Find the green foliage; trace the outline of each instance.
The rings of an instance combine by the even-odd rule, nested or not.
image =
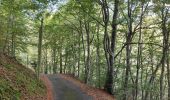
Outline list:
[[[1,69],[4,70],[1,75],[0,78],[0,99],[20,100],[21,98],[21,96],[23,96],[25,92],[30,96],[35,94],[36,93],[41,94],[39,95],[44,95],[46,92],[44,84],[38,79],[36,77],[34,73],[28,69],[23,66],[17,64],[13,62],[12,65],[10,63],[12,62],[2,62],[6,60],[6,59],[0,62],[2,65]]]
[[[65,72],[65,73],[72,74],[83,80],[86,75],[85,70],[87,67],[87,62],[90,61],[89,74],[89,84],[93,86],[103,88],[105,83],[108,68],[104,49],[103,40],[105,27],[103,23],[104,12],[102,12],[102,9],[107,7],[101,5],[103,0],[70,0],[66,1],[54,0],[31,0],[33,1],[25,0],[3,0],[0,6],[0,30],[1,28],[0,37],[0,52],[3,48],[9,55],[12,51],[12,48],[15,47],[15,52],[17,57],[25,54],[26,52],[30,56],[29,61],[37,61],[37,51],[38,35],[40,27],[40,20],[44,18],[43,33],[42,56],[42,72],[45,68],[45,73],[53,73],[52,69],[57,69],[58,74],[61,66]],[[115,94],[119,100],[123,98],[124,92],[125,78],[128,77],[128,89],[127,94],[135,96],[134,92],[137,84],[138,98],[139,100],[142,98],[140,94],[144,93],[153,94],[153,100],[156,100],[160,94],[160,90],[161,84],[159,83],[163,77],[164,83],[162,84],[164,88],[162,92],[166,92],[168,88],[167,75],[169,71],[167,71],[169,53],[167,49],[164,57],[165,41],[168,41],[168,36],[163,36],[168,33],[170,29],[169,14],[169,8],[164,5],[169,4],[169,0],[119,0],[118,16],[116,42],[115,47],[116,49],[114,53],[117,54],[115,58],[114,77],[114,86]],[[20,77],[23,73],[17,74],[18,80],[18,84],[25,83],[28,88],[29,92],[34,93],[36,87],[39,85],[37,81],[27,77]],[[112,30],[112,24],[115,0],[107,0],[109,11],[109,23],[107,27],[109,39],[109,44],[111,40],[111,35],[114,30]],[[126,49],[128,37],[127,36],[130,30],[132,30],[130,42],[130,51]],[[126,76],[127,60],[128,58],[130,62],[129,76]],[[88,47],[90,47],[90,59],[87,59]],[[4,65],[8,70],[13,68],[9,65]],[[154,76],[154,81],[150,83],[148,82]],[[130,52],[129,59],[127,56],[127,52]],[[90,43],[88,44],[88,33],[89,35]],[[21,57],[25,63],[27,59]],[[156,68],[159,70],[153,75]],[[12,44],[12,39],[14,39],[15,44]],[[63,5],[57,2],[65,2]],[[164,60],[164,64],[161,60],[163,56]],[[164,69],[164,73],[162,67],[165,63]],[[136,77],[138,72],[139,74],[138,78]],[[163,94],[166,98],[166,93]],[[138,79],[138,83],[134,83],[137,81]],[[30,81],[30,84],[26,83]],[[166,17],[164,21],[162,20]]]
[[[0,77],[0,84],[1,82],[0,87],[0,99],[10,99],[21,100],[19,99],[21,95],[19,91],[20,90],[15,89],[15,87],[11,86],[11,83],[7,80],[3,79],[5,78]]]

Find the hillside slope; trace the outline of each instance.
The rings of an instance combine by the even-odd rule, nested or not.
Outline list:
[[[29,69],[17,62],[15,59],[3,54],[0,54],[0,100],[46,100],[46,89],[42,82],[37,79],[35,73]]]

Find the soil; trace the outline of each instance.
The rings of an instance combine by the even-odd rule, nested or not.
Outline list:
[[[54,100],[53,89],[52,84],[48,78],[47,75],[41,75],[40,77],[41,79],[44,83],[47,89],[47,100]]]
[[[5,54],[0,53],[0,100],[46,100],[46,89],[44,85],[37,79],[35,73],[31,70],[27,68],[21,64],[16,60],[16,58],[11,57]]]

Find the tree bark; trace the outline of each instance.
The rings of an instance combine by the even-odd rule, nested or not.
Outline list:
[[[86,38],[87,40],[87,56],[86,60],[87,58],[86,62],[85,75],[85,83],[88,83],[89,79],[90,63],[90,33],[89,26],[89,22],[85,22]]]
[[[81,43],[80,45],[81,39],[81,34],[79,32],[78,43],[78,75],[77,75],[79,78],[80,74],[80,66],[81,54]]]
[[[60,52],[60,74],[64,73],[63,72],[62,63],[62,49]]]
[[[113,74],[114,70],[114,66],[115,60],[114,61],[115,49],[116,40],[117,26],[118,10],[118,8],[119,0],[115,0],[114,3],[114,10],[112,22],[112,29],[111,40],[111,44],[110,41],[107,29],[108,24],[109,20],[109,13],[108,4],[106,0],[102,0],[102,9],[103,17],[103,21],[105,25],[104,29],[105,27],[104,43],[105,56],[106,58],[108,67],[106,68],[108,68],[107,71],[105,85],[104,87],[107,92],[114,95],[113,86],[113,82],[114,84],[113,80],[114,72]]]
[[[37,75],[39,78],[40,74],[41,60],[41,57],[42,53],[41,55],[42,49],[42,45],[43,31],[43,23],[44,19],[42,17],[41,20],[41,24],[39,30],[39,36],[38,40],[39,38],[38,45],[38,64]]]
[[[57,67],[56,54],[56,47],[53,47],[53,73],[56,74],[57,72]]]
[[[98,87],[101,88],[101,82],[100,78],[101,72],[100,59],[101,59],[100,54],[100,44],[99,31],[99,23],[97,26],[97,40],[96,53],[97,54],[96,59],[96,63],[97,71],[98,75],[97,73],[98,79]]]
[[[131,2],[132,1],[128,0],[128,21],[129,19],[128,24],[128,31],[126,35],[126,44],[127,42],[126,49],[126,70],[125,74],[124,89],[124,93],[123,100],[127,100],[129,98],[127,96],[129,79],[130,65],[130,59],[131,49],[131,45],[129,43],[131,42],[132,30],[132,24],[131,11],[132,13],[131,8]]]

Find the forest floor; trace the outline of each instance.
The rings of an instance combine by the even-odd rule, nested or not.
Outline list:
[[[108,94],[104,91],[100,89],[97,89],[87,85],[70,75],[58,74],[54,75],[41,75],[41,78],[45,83],[47,87],[47,90],[48,100],[115,100],[112,96]]]
[[[27,68],[21,64],[15,59],[17,58],[10,57],[4,54],[0,53],[0,100],[45,100],[47,99],[46,94],[46,88],[42,81],[39,81],[35,73],[31,70]]]

